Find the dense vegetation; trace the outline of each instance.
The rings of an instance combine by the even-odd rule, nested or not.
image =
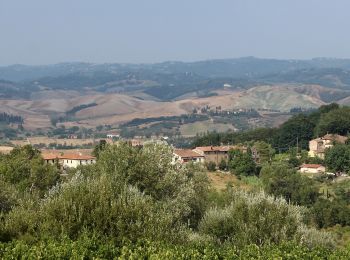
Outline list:
[[[23,124],[23,120],[24,121],[22,117],[17,115],[14,115],[3,112],[4,113],[0,113],[0,123],[4,123],[9,124],[13,123],[18,124]]]
[[[233,144],[245,143],[251,141],[263,141],[270,144],[279,152],[284,152],[288,150],[292,147],[299,147],[299,149],[308,149],[308,144],[311,139],[324,135],[328,133],[343,135],[347,135],[350,128],[350,107],[341,107],[336,104],[329,104],[321,107],[316,111],[305,114],[299,114],[294,116],[284,123],[278,128],[263,128],[255,129],[250,131],[234,133],[209,133],[195,140],[193,146]]]
[[[150,144],[141,149],[131,147],[127,144],[111,145],[104,144],[95,149],[99,159],[95,165],[85,166],[69,171],[67,176],[60,176],[57,165],[45,165],[38,151],[29,146],[17,148],[9,154],[0,157],[0,258],[54,258],[87,257],[111,258],[118,256],[129,258],[246,258],[288,256],[292,258],[324,256],[335,257],[349,257],[349,251],[342,249],[334,251],[335,240],[332,234],[315,229],[313,222],[319,227],[333,226],[320,214],[315,216],[313,212],[325,211],[325,207],[335,208],[321,201],[330,199],[321,197],[311,180],[305,179],[285,164],[269,163],[273,156],[270,146],[260,142],[258,146],[265,156],[263,160],[267,163],[261,170],[261,176],[266,192],[259,190],[248,192],[237,188],[229,187],[222,193],[212,189],[206,174],[199,165],[171,165],[172,149],[166,145]],[[234,172],[239,169],[238,175],[258,174],[257,168],[251,169],[233,162],[235,158],[240,158],[251,165],[252,161],[244,154],[233,151],[229,168]],[[336,198],[343,203],[348,199],[341,190],[345,187],[338,187]],[[333,212],[329,217],[335,220]],[[338,223],[345,226],[349,223]]]
[[[67,116],[71,115],[75,115],[75,113],[81,110],[91,107],[97,106],[97,104],[95,103],[90,103],[88,104],[84,104],[77,106],[73,107],[73,108],[66,112]]]
[[[303,163],[314,163],[321,159],[309,158],[303,150],[309,139],[320,133],[333,131],[342,134],[349,120],[347,112],[349,108],[332,104],[306,114],[296,115],[277,129],[258,129],[246,132],[225,134],[209,134],[196,140],[197,144],[243,143],[248,146],[248,151],[230,150],[228,162],[223,161],[218,165],[206,165],[214,172],[216,167],[228,174],[233,174],[246,183],[255,182],[247,187],[228,185],[224,191],[217,191],[210,184],[207,173],[201,165],[186,165],[172,164],[172,148],[166,145],[150,143],[141,148],[134,148],[125,143],[112,146],[103,141],[93,150],[97,158],[97,164],[67,170],[63,176],[59,164],[45,164],[39,151],[29,146],[14,149],[9,155],[0,155],[0,258],[101,258],[108,259],[119,256],[123,258],[181,258],[206,259],[274,258],[283,257],[292,259],[309,258],[321,258],[348,259],[350,255],[346,237],[350,228],[350,181],[345,179],[341,181],[333,180],[333,176],[321,175],[311,178],[297,171],[297,167]],[[324,161],[328,170],[350,173],[350,144],[336,144],[333,148],[327,150]],[[61,129],[74,132],[78,129]],[[293,139],[294,132],[299,139]],[[254,156],[259,153],[258,161]]]

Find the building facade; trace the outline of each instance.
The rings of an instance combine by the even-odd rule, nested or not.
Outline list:
[[[326,149],[333,147],[335,143],[343,144],[347,141],[348,137],[343,136],[335,134],[328,134],[324,136],[323,137],[314,139],[309,142],[309,156],[312,157],[318,157],[322,159],[324,159]]]
[[[92,156],[87,155],[75,154],[68,154],[64,155],[54,154],[44,154],[42,156],[46,163],[53,164],[57,163],[59,165],[64,168],[76,168],[81,165],[88,165],[96,163],[96,158]]]
[[[204,163],[204,156],[196,152],[189,149],[175,149],[173,152],[173,156],[172,163],[174,164],[178,162],[182,164],[191,162],[198,163]]]

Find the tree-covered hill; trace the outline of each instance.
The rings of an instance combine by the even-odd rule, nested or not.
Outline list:
[[[100,64],[78,63],[64,63],[52,65],[33,66],[17,65],[5,67],[0,67],[0,79],[12,81],[12,86],[5,88],[4,82],[0,83],[4,86],[0,91],[1,97],[16,96],[23,97],[28,92],[37,91],[41,89],[65,89],[83,91],[87,89],[103,92],[122,90],[113,88],[123,86],[122,91],[127,92],[137,86],[139,90],[144,92],[161,100],[171,100],[188,93],[197,92],[204,95],[211,90],[222,88],[225,83],[237,88],[249,88],[256,85],[269,84],[289,84],[293,83],[308,84],[316,84],[337,89],[350,90],[350,60],[330,59],[294,60],[261,59],[250,57],[246,58],[215,60],[192,62],[167,62],[152,64]],[[152,84],[145,84],[145,82],[152,82]],[[328,102],[337,101],[333,99]]]

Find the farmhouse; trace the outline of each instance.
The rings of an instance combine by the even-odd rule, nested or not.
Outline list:
[[[173,153],[173,158],[172,163],[175,164],[176,162],[185,163],[192,162],[196,163],[200,163],[204,162],[204,156],[196,152],[189,149],[175,149]]]
[[[117,133],[113,132],[114,133],[109,133],[106,135],[108,139],[119,139],[120,137],[121,136]]]
[[[303,164],[300,168],[300,172],[303,173],[325,173],[325,167],[319,164]]]
[[[86,165],[93,164],[96,162],[96,158],[92,156],[87,155],[75,154],[67,154],[63,155],[55,154],[51,153],[53,154],[43,154],[42,156],[46,163],[55,164],[56,162],[64,168],[76,168],[80,165]]]
[[[218,165],[222,160],[228,161],[229,157],[229,150],[232,150],[237,149],[245,152],[245,148],[238,146],[205,146],[203,147],[196,147],[193,151],[199,154],[204,156],[206,162],[213,162]]]
[[[328,134],[324,136],[323,137],[314,139],[309,142],[309,156],[312,157],[318,157],[323,159],[327,148],[331,148],[336,143],[344,144],[346,142],[348,138],[347,137],[335,134]]]

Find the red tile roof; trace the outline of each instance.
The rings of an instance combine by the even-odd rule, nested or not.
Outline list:
[[[205,146],[203,147],[196,147],[195,149],[205,152],[215,151],[218,152],[227,152],[232,149],[238,149],[243,147],[233,146]]]
[[[339,135],[337,134],[326,134],[326,135],[322,137],[322,139],[327,140],[333,141],[341,143],[345,143],[347,141],[348,137]]]
[[[183,158],[192,158],[205,157],[199,154],[194,151],[187,149],[176,149],[175,151],[174,149],[174,154],[175,154]]]
[[[303,168],[311,168],[316,169],[322,167],[322,165],[318,164],[304,164],[300,167]]]
[[[58,154],[42,154],[43,159],[46,160],[62,159],[73,160],[91,160],[95,159],[95,157],[87,155],[73,154],[66,154],[62,155]]]
[[[66,154],[61,156],[62,159],[77,160],[91,160],[95,159],[95,157],[87,155],[73,154]]]
[[[52,160],[57,159],[61,156],[58,154],[42,154],[43,159],[46,160]]]

